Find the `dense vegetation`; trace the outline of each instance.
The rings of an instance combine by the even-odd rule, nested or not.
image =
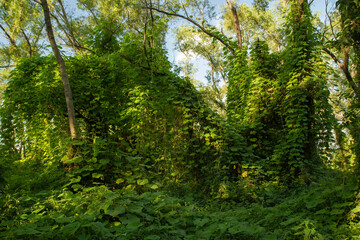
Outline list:
[[[331,11],[326,9],[328,24],[324,24],[311,10],[307,0],[282,1],[270,10],[269,1],[258,0],[251,6],[225,0],[220,24],[225,30],[219,30],[210,24],[217,13],[208,1],[108,0],[77,0],[77,6],[67,5],[61,0],[14,0],[10,1],[0,0],[0,26],[5,42],[0,48],[1,73],[0,150],[0,238],[5,239],[301,239],[358,239],[360,234],[359,176],[360,152],[360,76],[357,71],[360,58],[360,33],[359,2],[339,0]],[[194,77],[194,68],[188,57],[178,67],[169,62],[164,45],[170,22],[182,18],[191,25],[178,25],[175,34],[177,49],[186,56],[201,56],[209,62],[208,84],[199,84]]]

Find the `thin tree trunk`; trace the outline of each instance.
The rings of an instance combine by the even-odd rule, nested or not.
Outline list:
[[[242,36],[241,32],[240,25],[237,13],[236,8],[232,5],[231,0],[227,0],[227,3],[229,7],[232,12],[232,13],[234,20],[236,32],[237,37],[238,41],[238,47],[240,51],[242,48]]]
[[[67,106],[69,125],[71,137],[73,140],[78,138],[78,136],[76,128],[76,123],[75,114],[71,89],[64,61],[57,46],[54,35],[51,22],[49,10],[47,2],[47,0],[41,0],[41,4],[44,12],[45,21],[47,33],[51,46],[57,61],[60,69],[60,72],[63,83],[66,102]]]

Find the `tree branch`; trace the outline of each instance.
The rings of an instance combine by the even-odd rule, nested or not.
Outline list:
[[[68,19],[67,14],[63,5],[62,0],[58,0],[59,3],[62,11],[62,13],[61,15],[64,20],[66,26],[69,32],[71,38],[75,45],[77,45],[82,46],[82,45],[76,38],[71,25]]]
[[[17,47],[17,45],[15,39],[13,39],[3,26],[0,24],[0,27],[10,42],[16,49]]]
[[[183,8],[187,18],[190,18],[184,5],[182,1],[180,1],[182,6],[182,8]]]
[[[48,4],[56,11],[56,12],[60,17],[64,23],[65,24],[65,28],[61,23],[58,17],[56,16],[52,13],[50,13],[51,17],[53,17],[62,31],[63,31],[66,37],[71,44],[72,48],[77,52],[81,50],[76,46],[81,46],[81,45],[76,39],[71,29],[71,27],[68,21],[66,13],[61,1],[62,0],[58,0],[62,10],[62,13],[53,5]]]
[[[328,17],[330,24],[332,34],[335,40],[337,41],[337,38],[335,34],[334,35],[334,31],[331,18],[330,17],[328,11],[328,0],[325,0],[326,9],[325,7],[326,16]]]
[[[23,28],[20,27],[20,29],[29,47],[29,54],[30,58],[32,55],[32,51],[33,53],[32,48],[32,47],[29,37],[28,37],[23,29]]]
[[[322,50],[327,53],[342,70],[349,84],[353,90],[357,98],[360,100],[360,89],[354,81],[348,68],[347,59],[343,62],[345,62],[345,64],[340,61],[330,50],[324,47]],[[346,51],[345,54],[346,55],[347,55]]]
[[[32,42],[36,45],[40,38],[42,34],[41,33],[43,30],[45,26],[45,22],[42,26],[40,32],[39,30],[39,35],[38,33],[34,41]]]
[[[227,43],[223,39],[207,30],[202,26],[192,19],[187,17],[180,14],[175,13],[171,13],[152,7],[146,7],[148,8],[155,11],[162,13],[166,15],[178,17],[186,20],[192,23],[192,24],[196,26],[202,31],[209,36],[216,39],[229,49],[232,54],[236,53],[235,52],[235,50]]]
[[[220,72],[221,74],[225,85],[227,85],[226,78],[225,70],[219,61],[219,66],[221,70]]]
[[[8,66],[3,65],[5,66],[0,66],[0,68],[9,68],[16,67],[16,65],[6,65]]]
[[[270,32],[261,24],[259,22],[254,16],[253,17],[251,13],[251,17],[250,17],[252,21],[253,21],[268,34],[278,45],[278,48],[280,52],[280,47],[284,45]]]
[[[215,70],[219,72],[222,77],[225,84],[227,84],[226,81],[225,72],[223,68],[220,63],[215,60],[211,55],[212,54],[208,54],[208,56],[207,56],[209,61],[215,69]]]

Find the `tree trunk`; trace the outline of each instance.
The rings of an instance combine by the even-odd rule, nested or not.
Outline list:
[[[51,22],[49,10],[47,0],[41,0],[41,4],[44,12],[45,21],[47,34],[53,51],[59,66],[60,70],[61,77],[63,82],[65,97],[67,106],[69,125],[71,137],[73,140],[78,138],[76,127],[76,123],[74,107],[71,88],[64,61],[57,46],[54,35]]]
[[[234,21],[235,25],[236,33],[238,41],[238,47],[240,51],[242,48],[242,36],[241,32],[240,25],[237,13],[236,8],[232,5],[231,0],[227,0],[227,3],[229,7],[232,12],[233,18],[234,16]]]

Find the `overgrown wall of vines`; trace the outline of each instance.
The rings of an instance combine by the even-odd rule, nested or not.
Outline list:
[[[168,182],[202,182],[211,177],[211,171],[218,167],[224,142],[222,135],[223,124],[219,117],[209,109],[198,92],[188,80],[180,78],[169,72],[159,72],[153,73],[143,68],[129,65],[124,59],[114,54],[102,57],[81,56],[67,60],[67,66],[73,90],[76,115],[82,138],[72,144],[78,145],[80,156],[72,159],[67,159],[66,150],[68,146],[66,114],[61,82],[55,60],[47,57],[24,59],[12,73],[10,82],[5,94],[4,107],[1,112],[2,125],[2,141],[7,143],[1,148],[9,155],[17,155],[24,158],[34,158],[43,163],[61,158],[76,179],[73,183],[105,182],[131,188],[139,185],[156,186]]]

